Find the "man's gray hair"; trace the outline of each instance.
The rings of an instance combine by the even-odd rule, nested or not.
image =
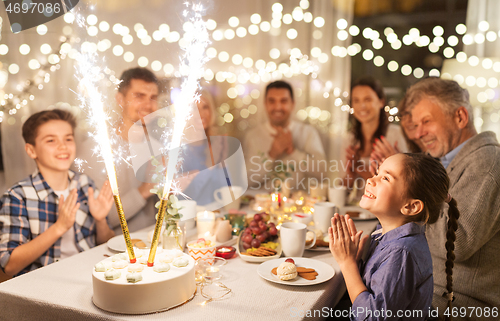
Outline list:
[[[437,104],[445,114],[453,115],[459,107],[464,107],[468,110],[469,126],[473,126],[473,114],[472,107],[469,101],[469,94],[467,90],[463,88],[456,82],[452,80],[446,80],[435,77],[429,77],[418,82],[410,87],[407,91],[405,97],[406,108],[409,112],[419,103],[424,99],[428,99]]]

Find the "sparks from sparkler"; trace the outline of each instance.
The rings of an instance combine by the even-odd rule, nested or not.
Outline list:
[[[191,30],[186,32],[184,38],[189,40],[189,45],[186,46],[184,57],[181,57],[180,70],[190,70],[182,84],[180,93],[174,104],[174,127],[171,136],[170,142],[167,146],[168,161],[165,176],[165,183],[162,198],[166,199],[169,193],[175,185],[173,178],[177,171],[177,167],[182,159],[179,156],[180,148],[184,130],[187,122],[191,116],[191,109],[194,104],[199,98],[197,91],[199,87],[199,80],[204,73],[204,65],[208,59],[205,54],[205,50],[209,42],[209,36],[206,27],[206,23],[202,19],[202,12],[205,10],[201,4],[194,4],[190,5],[188,1],[183,3],[187,7],[191,6],[191,11],[185,9],[182,14],[187,18],[192,13],[193,17],[189,19],[193,26]]]
[[[99,90],[97,85],[100,80],[101,69],[95,64],[97,53],[87,53],[83,50],[77,55],[79,84],[82,94],[78,95],[83,107],[88,107],[88,117],[95,126],[95,132],[92,137],[98,142],[100,153],[104,161],[106,170],[113,195],[127,249],[129,257],[131,263],[135,263],[136,259],[130,237],[128,228],[119,194],[118,186],[113,154],[111,147],[111,143],[108,132],[107,122],[109,119],[104,110],[103,96]]]
[[[176,174],[180,159],[179,155],[181,148],[181,142],[186,124],[191,116],[191,110],[196,100],[200,97],[197,93],[199,86],[199,80],[204,72],[203,66],[207,60],[205,50],[209,42],[206,24],[202,19],[203,6],[199,4],[193,4],[190,11],[184,9],[183,14],[187,19],[192,11],[193,17],[189,19],[193,27],[190,32],[186,31],[185,37],[190,45],[186,45],[184,57],[181,58],[180,68],[189,70],[188,74],[181,85],[181,91],[179,97],[174,103],[173,111],[174,115],[174,126],[171,133],[165,133],[162,138],[164,142],[170,137],[170,141],[166,147],[168,158],[165,175],[165,184],[163,188],[162,196],[159,209],[148,260],[148,266],[153,266],[162,223],[165,213],[165,209],[169,193],[175,190],[174,174]],[[191,5],[187,2],[184,2],[187,8]]]

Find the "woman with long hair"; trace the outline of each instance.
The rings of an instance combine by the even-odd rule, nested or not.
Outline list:
[[[358,191],[362,191],[364,187],[366,180],[372,176],[369,160],[375,144],[384,138],[392,144],[397,146],[401,152],[407,152],[407,146],[401,128],[394,124],[389,123],[387,114],[384,110],[386,103],[386,99],[381,82],[370,76],[366,76],[355,81],[351,90],[351,101],[352,113],[350,116],[350,129],[345,150],[345,163],[341,166],[346,172],[344,178],[344,185],[350,188],[357,187]],[[357,195],[356,200],[360,199],[361,195]]]

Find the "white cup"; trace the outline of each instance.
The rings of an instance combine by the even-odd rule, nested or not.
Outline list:
[[[331,225],[331,219],[338,210],[337,206],[333,203],[329,202],[317,202],[314,206],[314,213],[313,218],[316,228],[320,230],[324,233],[326,233]]]
[[[314,233],[314,238],[312,243],[306,247],[306,234],[308,230],[306,224],[298,223],[288,222],[282,224],[280,228],[280,234],[281,244],[282,250],[285,256],[292,257],[301,257],[303,254],[305,249],[308,249],[315,245],[316,239],[316,235]]]
[[[329,189],[328,194],[329,202],[333,202],[336,206],[340,207],[344,207],[346,203],[347,193],[348,192],[347,187],[343,186],[330,186]]]
[[[197,211],[196,210],[197,203],[193,200],[180,200],[178,201],[179,205],[183,208],[179,211],[182,215],[181,224],[182,222],[181,226],[185,226],[186,230],[194,229],[195,225],[195,220]]]
[[[241,202],[241,196],[243,193],[243,188],[238,186],[227,186],[218,189],[214,191],[214,199],[222,206],[224,206],[224,209],[229,212],[231,210],[239,210]]]

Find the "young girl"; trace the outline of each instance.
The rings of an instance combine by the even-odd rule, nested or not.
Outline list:
[[[362,231],[357,232],[352,220],[348,216],[342,217],[337,214],[332,219],[332,225],[329,229],[330,249],[343,274],[352,306],[351,320],[383,320],[387,319],[402,320],[423,320],[428,317],[433,295],[432,261],[425,235],[425,224],[435,223],[445,200],[449,205],[449,217],[446,247],[447,251],[446,271],[449,306],[452,299],[452,277],[454,241],[459,214],[456,201],[448,194],[449,180],[446,171],[440,162],[427,155],[421,154],[397,154],[388,158],[383,162],[375,176],[367,180],[367,187],[359,205],[377,216],[382,227],[373,233],[367,259],[358,266],[358,261],[367,238],[360,239]]]

